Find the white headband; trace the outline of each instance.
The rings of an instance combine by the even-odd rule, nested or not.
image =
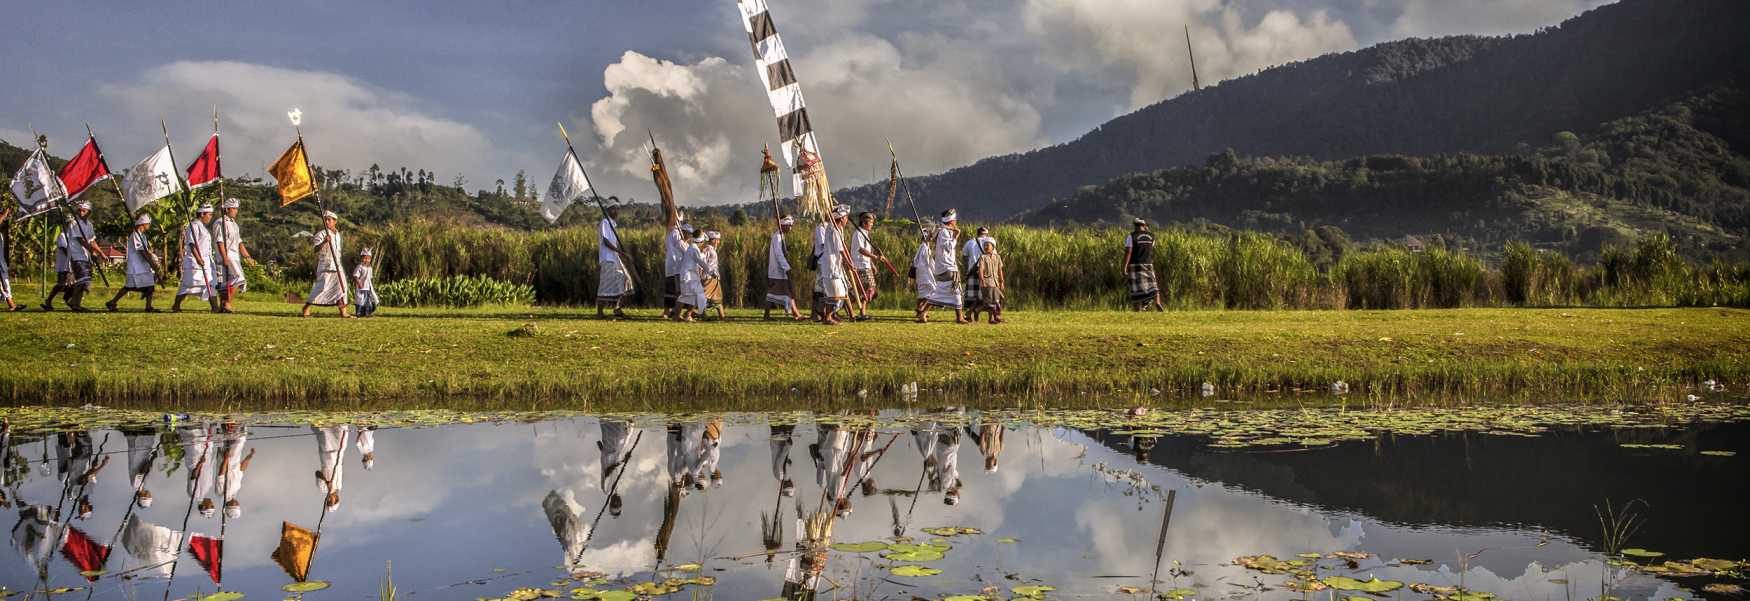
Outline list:
[[[214,210],[211,204],[202,204],[197,211],[197,214],[203,214],[212,213]]]
[[[338,220],[337,215],[331,211],[323,211],[322,218],[327,219],[333,219]]]
[[[793,217],[789,216],[785,216],[779,220],[780,225],[794,225],[795,221]]]
[[[236,208],[240,208],[240,201],[235,198],[228,198],[222,203],[222,208],[227,209]]]
[[[709,240],[717,240],[721,238],[721,234],[716,231],[705,231],[705,237]]]
[[[954,210],[950,210],[945,214],[941,218],[941,223],[946,224],[957,220],[957,214]]]
[[[142,214],[138,216],[134,223],[136,226],[141,225],[148,225],[152,223],[152,220],[149,214]]]

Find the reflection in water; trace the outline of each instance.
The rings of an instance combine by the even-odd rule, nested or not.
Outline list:
[[[1627,600],[1694,596],[1700,582],[1612,572],[1600,560],[1590,508],[1605,498],[1646,498],[1653,506],[1646,529],[1631,542],[1677,558],[1745,556],[1740,502],[1746,493],[1747,424],[1704,424],[1681,429],[1571,430],[1534,437],[1402,435],[1317,449],[1220,450],[1194,437],[1138,438],[1127,432],[1032,429],[979,413],[948,408],[884,427],[895,416],[835,415],[798,423],[793,416],[675,416],[666,420],[584,419],[382,430],[361,423],[307,426],[202,422],[42,435],[0,432],[0,505],[13,514],[11,561],[0,561],[0,582],[11,590],[86,587],[95,598],[179,598],[216,589],[271,596],[290,581],[331,581],[335,598],[373,595],[390,560],[402,594],[444,598],[490,597],[580,573],[607,578],[600,589],[665,582],[684,564],[702,564],[719,599],[933,598],[1036,583],[1053,584],[1061,596],[1103,597],[1122,586],[1169,588],[1189,587],[1208,597],[1300,598],[1277,577],[1232,565],[1240,555],[1362,551],[1375,558],[1322,564],[1319,573],[1473,588],[1516,599],[1596,598],[1606,573],[1620,579],[1612,594]],[[833,549],[834,543],[893,542],[894,536],[945,549],[943,558],[916,563],[944,571],[928,577],[892,576],[881,553]],[[1733,457],[1622,448],[1620,443],[1683,440],[1688,448],[1740,452]],[[1166,490],[1177,495],[1161,562],[1154,557]],[[378,437],[402,459],[375,466]],[[943,534],[942,527],[976,528],[981,534]],[[1422,566],[1393,559],[1431,559]]]

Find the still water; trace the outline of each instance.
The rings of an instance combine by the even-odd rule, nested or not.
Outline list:
[[[12,545],[0,554],[0,585],[37,598],[176,599],[234,590],[251,599],[282,599],[296,580],[329,584],[308,599],[377,599],[389,564],[401,599],[494,599],[530,586],[568,597],[670,582],[669,598],[943,599],[954,595],[1148,598],[1150,589],[1184,599],[1339,599],[1363,593],[1337,590],[1298,593],[1290,582],[1341,576],[1479,591],[1503,599],[1562,600],[1599,598],[1605,585],[1619,599],[1728,598],[1703,586],[1740,583],[1731,573],[1673,578],[1607,563],[1608,542],[1595,509],[1629,507],[1639,528],[1620,546],[1665,554],[1646,561],[1749,558],[1750,422],[1689,422],[1661,427],[1561,425],[1533,436],[1475,432],[1387,433],[1315,447],[1212,448],[1208,435],[1163,434],[980,418],[978,411],[867,422],[793,415],[586,417],[419,427],[210,422],[196,419],[143,427],[56,433],[8,432],[4,480]],[[1266,572],[1236,565],[1236,557],[1266,555],[1297,564]],[[1428,599],[1444,590],[1404,586],[1380,598]],[[897,575],[908,564],[929,575]]]

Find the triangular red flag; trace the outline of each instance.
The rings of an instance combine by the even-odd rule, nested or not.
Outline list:
[[[222,177],[219,149],[219,135],[214,133],[208,143],[187,170],[187,176],[188,184],[191,189],[197,189],[217,182]]]
[[[77,528],[68,528],[62,551],[64,557],[77,567],[88,581],[97,581],[110,553],[110,547],[98,544]]]
[[[88,136],[88,143],[64,165],[59,175],[65,185],[69,201],[77,197],[92,185],[112,176],[94,138]]]
[[[207,572],[209,576],[215,584],[220,583],[222,571],[221,567],[223,539],[212,538],[201,535],[192,535],[190,541],[190,550],[197,561]]]

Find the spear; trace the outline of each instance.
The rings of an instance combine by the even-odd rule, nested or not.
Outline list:
[[[623,258],[622,263],[626,268],[629,276],[633,279],[635,287],[642,290],[642,285],[637,282],[639,278],[634,268],[634,261],[625,247],[625,242],[618,232],[616,223],[608,216],[607,207],[597,191],[593,182],[584,170],[567,132],[561,123],[557,123],[560,133],[566,144],[568,152],[583,173],[586,180],[591,181],[589,192],[601,213],[604,220],[608,222],[610,231],[620,247],[616,252]]]

